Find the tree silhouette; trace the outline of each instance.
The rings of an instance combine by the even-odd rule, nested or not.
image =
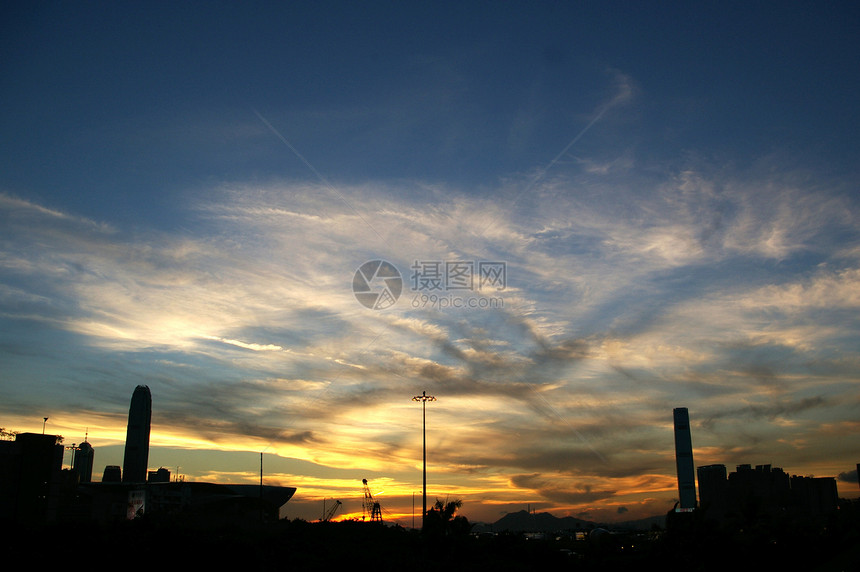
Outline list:
[[[11,430],[7,432],[5,428],[0,427],[0,440],[14,440],[16,436],[19,432]]]
[[[456,515],[457,510],[462,506],[462,501],[459,499],[447,502],[437,499],[433,507],[427,511],[424,521],[424,532],[430,535],[437,536],[463,536],[469,533],[471,526],[467,518],[461,515]]]

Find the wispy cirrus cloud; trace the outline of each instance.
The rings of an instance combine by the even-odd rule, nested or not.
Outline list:
[[[108,383],[103,398],[121,410],[128,384],[147,382],[162,399],[157,414],[176,433],[201,443],[263,447],[325,466],[388,468],[413,465],[417,422],[409,397],[423,389],[440,395],[432,414],[446,435],[433,437],[434,454],[448,475],[549,474],[555,479],[579,479],[566,484],[515,483],[517,487],[558,506],[622,502],[612,494],[626,484],[605,488],[600,479],[671,478],[670,407],[694,402],[702,448],[746,441],[748,454],[779,432],[785,456],[807,450],[822,415],[839,418],[852,414],[844,399],[855,394],[850,364],[857,324],[857,258],[844,240],[834,249],[835,235],[853,237],[855,206],[844,198],[777,179],[738,183],[725,173],[685,170],[644,189],[632,168],[621,186],[616,174],[556,176],[535,187],[528,202],[504,209],[491,200],[424,183],[338,186],[342,201],[326,186],[301,183],[231,184],[192,196],[188,227],[181,233],[141,229],[118,229],[3,195],[2,319],[42,326],[71,337],[85,352],[64,377],[76,388]],[[509,279],[502,308],[481,310],[412,308],[407,293],[391,311],[371,312],[357,303],[350,288],[356,267],[377,257],[397,265],[407,285],[414,260],[505,260]],[[22,371],[25,340],[3,339],[12,371]],[[44,357],[56,350],[44,346],[32,350]]]

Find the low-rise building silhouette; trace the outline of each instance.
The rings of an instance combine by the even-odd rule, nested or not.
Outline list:
[[[165,483],[170,482],[170,471],[163,467],[158,469],[153,471],[153,470],[148,471],[147,482],[154,483]]]
[[[702,466],[697,468],[697,473],[699,493],[699,505],[701,509],[711,515],[718,517],[723,517],[728,507],[728,479],[726,466],[722,464],[714,464]]]
[[[106,483],[112,483],[121,482],[121,476],[122,474],[121,467],[117,465],[107,465],[104,470],[103,475],[101,482]]]
[[[838,507],[838,493],[836,479],[831,477],[818,477],[792,476],[790,480],[791,491],[798,510],[814,519],[819,519],[834,513]]]
[[[29,433],[18,433],[14,441],[0,441],[0,520],[25,524],[49,522],[56,520],[61,490],[62,463],[64,448],[60,443],[61,438],[55,435],[49,435]]]
[[[707,518],[725,521],[748,522],[778,518],[809,522],[821,520],[835,513],[838,505],[838,495],[835,477],[812,477],[790,476],[781,468],[765,464],[759,465],[741,464],[736,467],[736,471],[726,475],[725,465],[700,466],[697,471],[700,500],[700,508]]]
[[[271,522],[280,519],[280,510],[292,497],[297,489],[292,487],[221,484],[201,482],[183,481],[178,482],[118,483],[90,483],[79,486],[76,493],[73,506],[69,506],[65,514],[69,519],[82,520],[103,524],[128,520],[143,516],[155,519],[210,523],[218,521],[233,522]]]

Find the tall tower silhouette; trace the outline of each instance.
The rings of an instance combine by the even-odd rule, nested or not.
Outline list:
[[[94,449],[86,440],[74,449],[74,453],[72,466],[73,470],[77,473],[79,482],[84,483],[92,482],[92,473],[94,461]]]
[[[151,412],[152,406],[150,389],[146,386],[138,385],[134,391],[130,405],[122,474],[122,481],[130,483],[137,482],[145,482],[147,477],[148,457],[151,422]]]
[[[696,508],[696,497],[695,476],[688,408],[675,408],[673,411],[676,461],[679,495],[679,510],[691,510]]]

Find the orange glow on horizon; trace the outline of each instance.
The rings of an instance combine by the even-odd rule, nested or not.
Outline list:
[[[294,517],[318,520],[320,509],[311,505],[325,499],[339,499],[351,506],[341,514],[335,514],[331,521],[362,520],[360,478],[372,473],[371,490],[383,508],[383,520],[410,527],[413,519],[420,520],[420,510],[412,508],[421,504],[420,481],[420,463],[416,463],[413,449],[397,450],[405,457],[380,460],[373,449],[365,447],[366,454],[356,455],[352,442],[325,451],[306,444],[284,446],[263,442],[258,438],[226,435],[216,443],[187,429],[153,423],[150,461],[158,462],[163,450],[180,456],[183,450],[203,453],[202,461],[218,459],[219,453],[236,452],[258,455],[262,449],[266,457],[263,482],[267,485],[296,487],[298,493],[285,508]],[[531,506],[542,512],[606,522],[659,515],[671,506],[677,487],[671,453],[664,453],[666,472],[614,478],[595,475],[571,475],[561,471],[541,474],[539,483],[517,486],[514,473],[489,472],[464,464],[431,465],[427,499],[430,506],[438,499],[460,499],[464,503],[459,513],[473,521],[494,521],[507,512],[515,512]],[[97,466],[93,473],[100,474],[99,447],[112,447],[113,456],[125,440],[127,413],[71,415],[49,412],[45,433],[63,435],[66,446],[83,441],[85,434],[96,450]],[[198,466],[186,465],[176,469],[188,481],[255,484],[261,477],[253,460],[246,470],[228,470],[212,468],[197,461]],[[7,430],[42,433],[41,420],[14,416],[3,420]],[[695,453],[700,465],[723,461],[727,450],[712,446],[696,448]],[[857,423],[822,425],[822,431],[836,434],[851,430]],[[806,468],[822,476],[840,468],[819,464]],[[305,472],[281,469],[295,461],[310,462]],[[859,496],[852,487],[840,482],[840,495],[849,498]],[[794,467],[785,467],[793,475],[802,472]],[[575,502],[579,495],[588,500]],[[321,473],[314,474],[316,465]]]

